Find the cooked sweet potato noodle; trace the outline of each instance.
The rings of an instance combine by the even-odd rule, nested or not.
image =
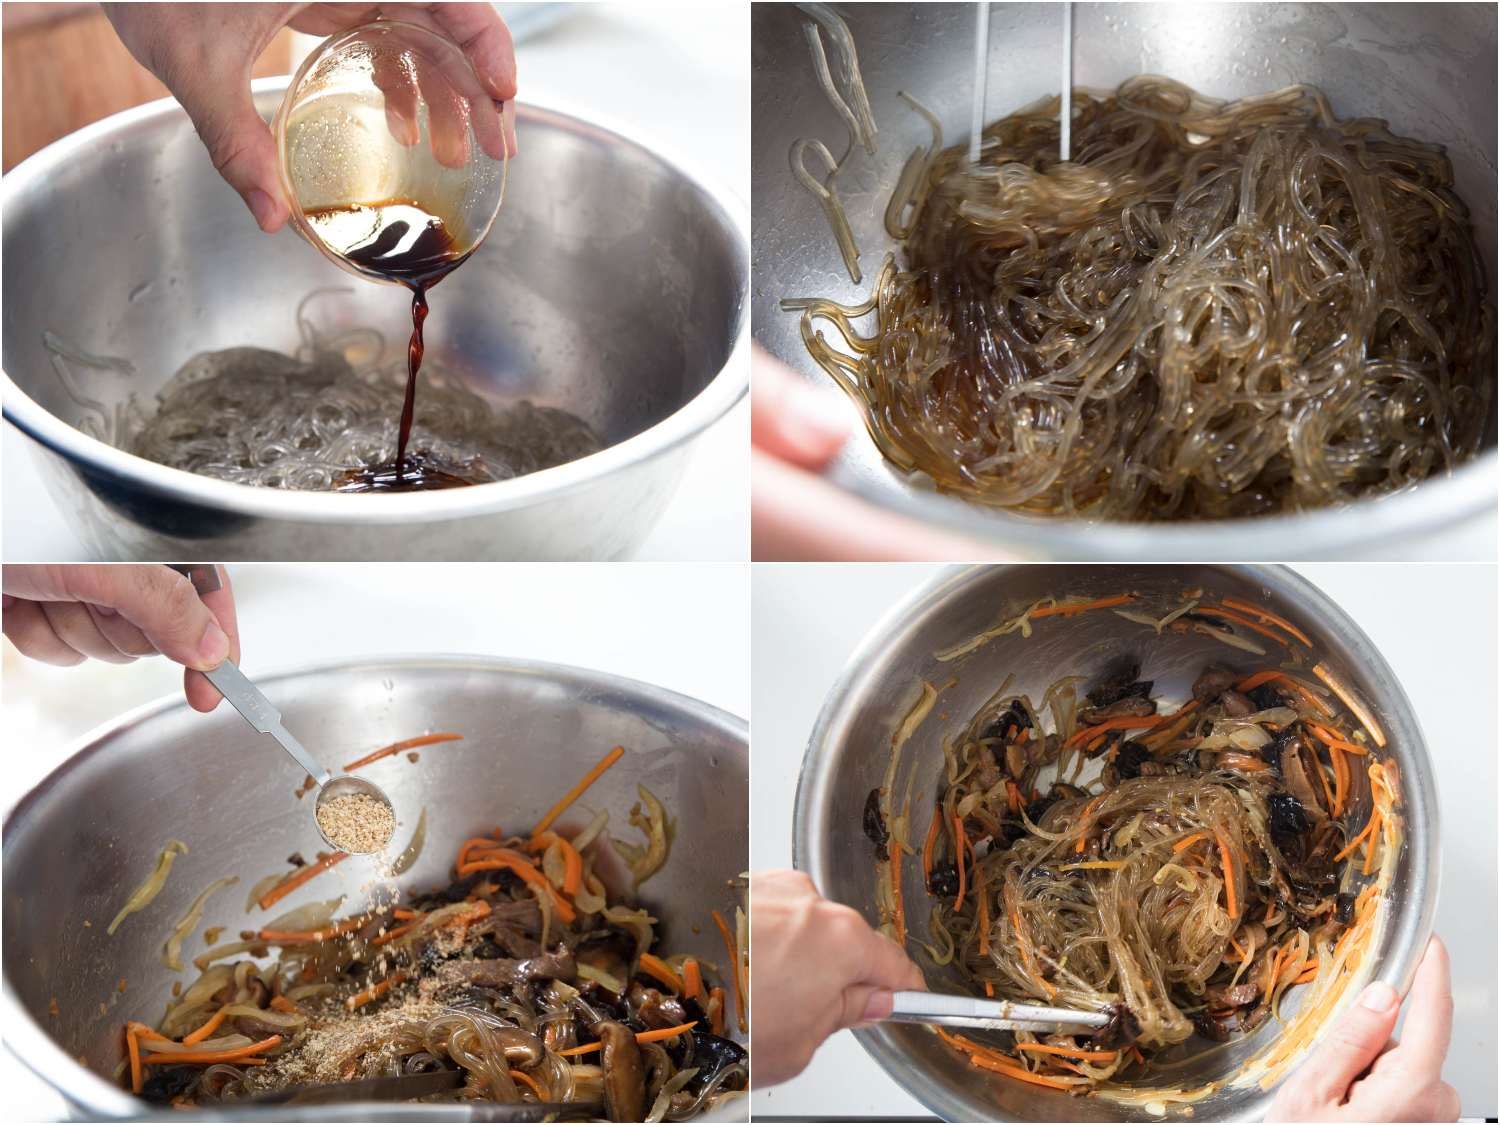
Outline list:
[[[904,265],[888,259],[866,304],[846,307],[820,298],[788,299],[811,355],[862,408],[872,438],[889,462],[972,501],[1031,513],[1119,520],[1182,520],[1256,516],[1329,506],[1405,488],[1474,456],[1485,440],[1495,375],[1494,315],[1465,207],[1440,146],[1394,135],[1380,120],[1335,118],[1322,92],[1304,85],[1226,104],[1166,78],[1139,75],[1109,94],[1074,93],[1073,162],[1058,162],[1058,98],[1050,98],[987,126],[979,165],[969,165],[964,145],[914,152],[885,213]]]
[[[912,798],[915,767],[901,777],[902,748],[933,711],[935,689],[921,682],[922,703],[900,726],[884,785],[870,794],[863,824],[877,849],[876,896],[886,934],[925,950],[927,962],[979,996],[1109,1013],[1110,1023],[1094,1036],[980,1032],[942,1036],[977,1067],[1057,1089],[1135,1101],[1189,1101],[1209,1091],[1161,1090],[1152,1059],[1184,1043],[1190,1052],[1249,1035],[1269,1020],[1281,1022],[1281,1036],[1228,1081],[1273,1083],[1344,996],[1384,920],[1381,906],[1401,843],[1397,767],[1368,742],[1360,720],[1305,676],[1225,651],[1224,661],[1204,666],[1187,699],[1166,698],[1133,658],[1059,678],[1038,698],[1016,690],[1009,675],[959,729],[941,731],[943,762],[935,796]],[[1195,589],[1176,606],[1147,604],[1145,635],[1198,632],[1214,599]],[[1119,613],[1122,596],[1037,602],[1021,614],[1036,631],[1064,629],[1078,613]],[[1290,665],[1300,667],[1309,654],[1297,627],[1269,616]]]

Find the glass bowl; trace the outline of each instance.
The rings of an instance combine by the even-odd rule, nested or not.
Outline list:
[[[505,136],[509,106],[489,98],[462,49],[440,33],[407,21],[378,20],[325,40],[306,59],[292,79],[272,126],[278,150],[278,165],[296,229],[335,264],[356,275],[380,281],[409,282],[400,271],[382,267],[382,258],[393,253],[407,255],[426,230],[440,234],[450,257],[460,261],[474,251],[487,235],[502,203],[507,167]]]

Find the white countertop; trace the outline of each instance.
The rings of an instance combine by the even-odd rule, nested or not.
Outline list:
[[[746,717],[749,707],[749,582],[744,565],[682,566],[650,563],[540,564],[487,564],[250,564],[231,567],[243,637],[243,667],[249,676],[295,665],[400,651],[511,656],[582,666],[646,681]],[[8,642],[0,642],[4,695],[0,724],[7,733],[5,769],[0,772],[0,808],[7,808],[63,761],[63,752],[74,739],[136,705],[180,691],[180,669],[159,658],[118,666],[92,662],[70,668],[42,665],[21,658]],[[64,1110],[61,1099],[6,1052],[0,1052],[0,1099],[10,1120],[56,1120]]]
[[[1453,1041],[1443,1076],[1458,1089],[1466,1117],[1496,1116],[1496,746],[1492,722],[1496,669],[1496,567],[1482,564],[1427,565],[1366,563],[1309,565],[1297,568],[1350,614],[1390,663],[1415,706],[1436,765],[1443,836],[1442,882],[1436,925],[1452,952],[1456,1006]],[[752,870],[790,867],[794,797],[805,743],[827,692],[850,653],[880,616],[938,568],[890,564],[881,566],[755,566],[753,578],[753,820]],[[805,1072],[788,1083],[752,1093],[752,1115],[804,1119],[822,1116],[895,1118],[932,1115],[892,1080],[846,1031],[825,1042]],[[1465,700],[1477,701],[1483,720],[1477,725]]]
[[[547,103],[549,96],[581,108],[596,106],[600,114],[693,159],[693,164],[745,199],[749,177],[749,8],[743,4],[650,5],[634,4],[548,5],[565,10],[517,46],[521,99]],[[682,485],[654,530],[634,554],[637,559],[729,560],[749,557],[749,409],[743,401],[697,442]],[[36,469],[31,442],[7,424],[0,453],[0,504],[6,561],[80,561],[91,558],[81,539],[52,501]]]

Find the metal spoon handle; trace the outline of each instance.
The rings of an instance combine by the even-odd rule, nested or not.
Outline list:
[[[1056,1030],[1066,1027],[1098,1028],[1108,1023],[1109,1017],[1106,1013],[1020,1004],[1009,1001],[995,1001],[939,993],[898,991],[894,995],[893,1011],[887,1019],[897,1022],[928,1022],[962,1026],[1007,1027],[1017,1030]]]
[[[331,780],[331,775],[282,724],[280,713],[263,694],[240,670],[232,661],[226,659],[220,666],[204,674],[223,696],[258,732],[271,735],[288,754],[311,776],[320,788]]]

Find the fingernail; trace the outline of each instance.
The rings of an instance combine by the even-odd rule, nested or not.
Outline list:
[[[218,667],[229,656],[229,641],[227,635],[215,621],[211,621],[200,640],[197,650],[201,662],[204,668],[210,669]]]
[[[861,1022],[879,1021],[890,1015],[893,1007],[893,993],[885,990],[877,990],[870,995]]]
[[[247,195],[247,202],[258,224],[264,229],[270,227],[275,221],[278,216],[278,208],[273,199],[266,193],[258,189],[252,189]]]
[[[1396,1005],[1398,998],[1396,991],[1390,984],[1384,981],[1376,981],[1369,985],[1362,993],[1359,1000],[1361,1006],[1374,1012],[1381,1013],[1387,1012]]]

